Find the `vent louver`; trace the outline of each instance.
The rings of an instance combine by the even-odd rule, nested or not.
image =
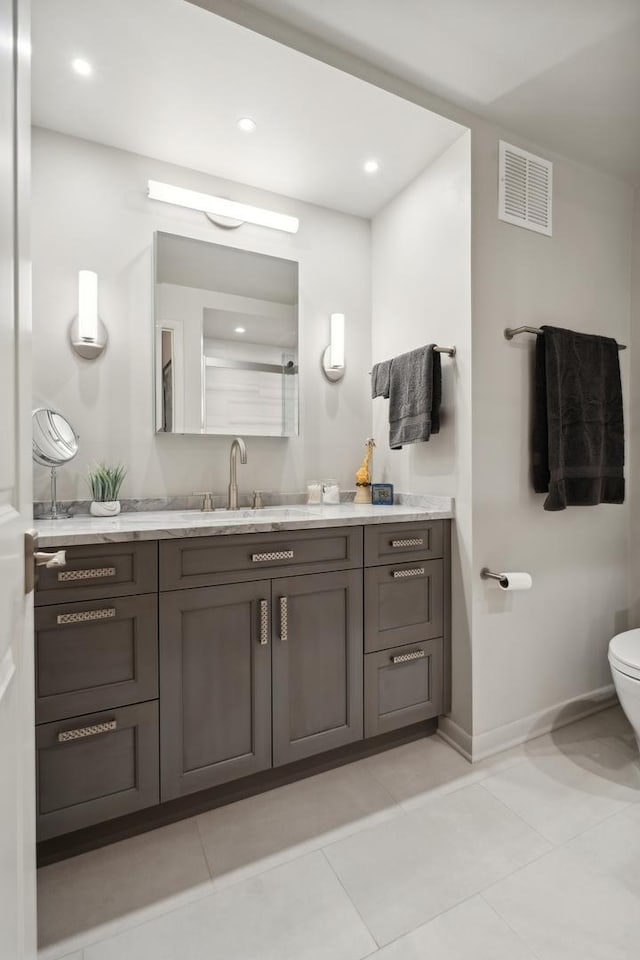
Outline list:
[[[500,140],[499,149],[499,200],[498,215],[499,219],[543,234],[548,236],[552,236],[552,163],[544,159]]]

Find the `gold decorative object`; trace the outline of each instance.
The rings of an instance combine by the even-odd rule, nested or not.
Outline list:
[[[371,502],[372,461],[373,451],[375,447],[375,442],[374,438],[368,438],[366,442],[366,453],[363,461],[355,476],[356,482],[356,494],[354,500],[355,503],[366,504]]]

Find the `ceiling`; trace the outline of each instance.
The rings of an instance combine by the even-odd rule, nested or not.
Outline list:
[[[640,185],[640,0],[391,0],[244,0],[247,4],[327,41],[546,147]]]
[[[357,215],[371,217],[464,131],[459,125],[182,0],[32,0],[33,69],[33,122],[37,125]],[[71,60],[84,57],[93,67],[92,76],[80,77],[71,70]],[[238,118],[252,116],[258,124],[255,133],[244,134],[236,128]],[[363,161],[372,157],[380,161],[380,171],[373,176],[363,173]]]

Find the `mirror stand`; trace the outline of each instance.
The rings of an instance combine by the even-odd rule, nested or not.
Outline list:
[[[57,466],[51,466],[50,471],[50,488],[51,504],[50,511],[44,515],[44,519],[56,520],[61,518],[58,511],[57,496]]]

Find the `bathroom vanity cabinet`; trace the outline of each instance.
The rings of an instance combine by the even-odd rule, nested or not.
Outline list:
[[[175,802],[204,790],[214,805],[216,791],[265,771],[286,771],[307,758],[333,755],[368,740],[438,716],[450,706],[449,520],[426,521],[195,537],[67,548],[67,568],[41,572],[36,591],[36,688],[38,836],[44,840],[165,803],[175,819]]]

